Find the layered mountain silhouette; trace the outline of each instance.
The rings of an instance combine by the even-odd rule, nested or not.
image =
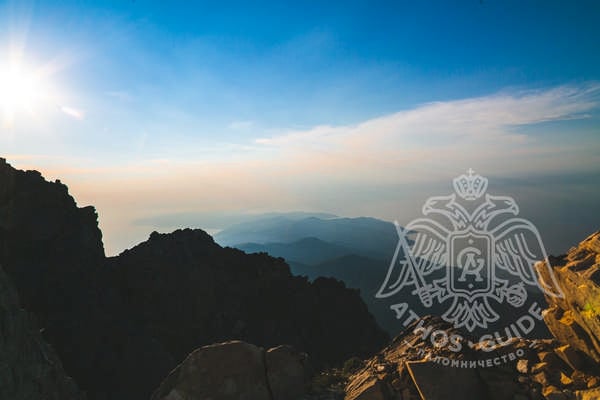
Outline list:
[[[349,218],[320,218],[316,216],[300,218],[283,214],[272,217],[268,216],[263,218],[245,222],[228,227],[215,235],[215,240],[222,245],[235,246],[246,243],[269,244],[271,248],[276,243],[289,244],[311,238],[316,238],[332,246],[331,252],[337,247],[347,248],[351,253],[377,259],[388,258],[393,254],[397,241],[397,235],[393,224],[389,222],[367,217]],[[306,263],[305,259],[299,259],[294,261]]]
[[[194,349],[215,342],[240,338],[264,347],[288,344],[314,355],[312,362],[316,368],[337,364],[352,356],[372,354],[387,340],[387,336],[378,326],[357,293],[335,279],[319,278],[310,283],[307,278],[292,276],[285,261],[263,254],[249,255],[237,249],[220,247],[205,231],[185,229],[168,234],[152,233],[148,240],[116,257],[105,257],[95,209],[91,207],[80,208],[61,181],[47,182],[39,172],[16,170],[0,158],[0,263],[18,291],[23,307],[35,315],[45,340],[51,344],[62,361],[66,374],[72,376],[89,399],[146,399],[173,367]]]

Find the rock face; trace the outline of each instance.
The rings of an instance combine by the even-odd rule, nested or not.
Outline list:
[[[593,234],[583,241],[576,247],[572,248],[566,256],[560,259],[551,260],[555,275],[565,295],[564,298],[559,298],[547,296],[548,309],[544,311],[544,319],[553,335],[560,341],[583,352],[598,364],[600,360],[600,231]],[[544,271],[543,267],[538,270]]]
[[[56,350],[66,370],[92,400],[147,399],[163,378],[194,349],[212,343],[240,339],[268,348],[285,343],[312,355],[317,367],[344,361],[351,356],[372,354],[386,342],[387,336],[378,327],[357,292],[332,279],[319,279],[312,283],[290,274],[288,266],[281,260],[264,255],[248,255],[238,250],[218,246],[206,232],[198,230],[182,230],[169,234],[152,234],[149,240],[114,258],[105,258],[94,207],[79,208],[62,182],[47,182],[37,171],[18,171],[0,159],[0,263],[14,283],[25,309],[34,314],[44,332],[44,337]]]
[[[232,341],[203,347],[192,352],[165,380],[153,395],[151,400],[203,400],[207,399],[224,400],[299,400],[305,392],[308,379],[308,373],[306,356],[299,353],[289,346],[281,346],[267,351],[254,345],[239,341]]]
[[[35,315],[46,339],[56,350],[67,372],[88,395],[89,399],[148,398],[153,388],[177,363],[153,336],[141,326],[133,311],[126,308],[111,284],[112,279],[107,268],[96,212],[93,207],[78,207],[65,185],[59,182],[48,182],[36,171],[18,171],[0,159],[0,263],[14,283],[24,308]]]
[[[18,297],[11,282],[5,272],[0,267],[0,398],[16,400],[42,399],[53,400],[84,400],[84,396],[78,389],[72,379],[65,374],[60,361],[54,351],[42,338],[30,314],[20,308]]]
[[[437,317],[425,317],[407,329],[378,354],[366,361],[363,368],[349,378],[345,391],[345,400],[426,400],[459,399],[524,400],[593,398],[600,385],[597,369],[578,370],[570,365],[579,361],[583,354],[553,339],[538,340],[512,339],[502,346],[489,347],[483,343],[465,347],[459,352],[453,352],[447,347],[442,348],[434,346],[430,340],[423,340],[421,328],[444,332],[449,336],[459,332]],[[487,359],[500,361],[473,367],[469,366],[470,361]]]

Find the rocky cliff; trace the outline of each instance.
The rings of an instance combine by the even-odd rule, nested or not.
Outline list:
[[[320,279],[310,284],[305,278],[292,277],[284,261],[264,255],[248,255],[238,250],[219,247],[205,231],[183,230],[168,234],[152,234],[149,240],[115,258],[105,259],[96,213],[93,207],[80,208],[61,182],[47,182],[37,171],[19,171],[0,159],[0,263],[14,282],[25,308],[36,316],[47,340],[56,350],[66,370],[87,393],[90,399],[147,399],[165,376],[193,350],[201,346],[233,339],[241,339],[267,348],[282,344],[292,344],[301,351],[313,354],[316,367],[338,363],[351,356],[373,353],[388,339],[378,327],[357,292],[332,279]]]
[[[553,267],[554,273],[563,291],[565,296],[561,298],[546,296],[549,306],[543,315],[545,321],[553,335],[559,340],[570,345],[586,354],[595,362],[600,363],[600,231],[591,235],[577,246],[571,249],[566,256],[551,260]],[[545,272],[544,268],[538,269]]]
[[[47,341],[55,348],[67,372],[92,399],[146,398],[152,389],[149,382],[158,382],[177,363],[136,320],[135,314],[125,308],[116,291],[110,284],[112,280],[108,272],[96,213],[93,207],[78,207],[67,187],[59,181],[47,182],[38,171],[17,171],[0,158],[0,263],[13,281],[22,301],[24,308],[35,315]]]

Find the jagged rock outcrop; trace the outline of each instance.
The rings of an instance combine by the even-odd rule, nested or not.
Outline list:
[[[285,343],[311,355],[317,367],[342,362],[351,356],[373,354],[388,338],[376,324],[357,292],[332,279],[319,279],[312,283],[302,278],[292,276],[283,260],[264,255],[248,255],[238,250],[218,246],[209,235],[200,230],[182,230],[169,234],[152,234],[149,240],[115,258],[105,259],[96,213],[93,207],[79,208],[62,182],[47,182],[37,171],[18,171],[0,159],[0,263],[13,281],[25,308],[36,316],[47,340],[56,350],[66,371],[93,400],[146,399],[168,373],[193,350],[201,346],[233,339],[242,339],[266,348]]]
[[[600,231],[598,231],[570,250],[567,255],[562,258],[551,260],[554,273],[564,294],[563,298],[546,296],[549,307],[543,314],[544,319],[550,331],[558,340],[583,352],[597,363],[600,363]],[[538,267],[539,271],[545,274],[547,270]],[[549,281],[549,277],[544,276],[545,280]]]
[[[305,394],[309,375],[307,356],[286,345],[267,350],[241,341],[231,341],[205,346],[192,352],[165,380],[153,395],[151,400],[203,400],[207,399],[224,400],[298,400]]]
[[[467,340],[468,336],[461,333],[437,317],[425,317],[408,328],[377,355],[365,361],[363,368],[349,378],[345,391],[345,400],[433,400],[450,399],[531,400],[552,399],[569,400],[593,396],[599,390],[600,382],[597,369],[578,370],[571,365],[580,361],[583,354],[553,339],[537,340],[514,338],[501,345],[491,346],[487,343],[475,343],[471,346],[465,346],[458,353],[449,347],[437,347],[431,340],[423,338],[423,332],[443,332],[448,337],[458,333]]]
[[[32,316],[20,307],[17,294],[9,278],[0,266],[0,398],[15,400],[35,400],[39,399],[54,400],[84,400],[85,396],[81,393],[72,379],[65,374],[60,361],[54,351],[42,338]]]
[[[54,347],[68,373],[88,395],[89,399],[147,399],[155,386],[176,364],[175,360],[149,332],[137,320],[135,312],[126,308],[111,284],[112,280],[107,267],[96,213],[93,207],[79,208],[65,185],[59,181],[47,182],[38,171],[19,171],[0,159],[0,263],[15,284],[24,308],[35,315],[47,341]]]

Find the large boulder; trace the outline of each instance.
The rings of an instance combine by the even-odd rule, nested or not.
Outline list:
[[[32,316],[20,307],[18,297],[14,288],[8,277],[0,266],[0,398],[15,400],[34,400],[38,399],[53,400],[82,400],[86,397],[81,393],[72,379],[65,374],[60,361],[53,349],[42,338]]]
[[[267,351],[254,345],[239,341],[232,341],[205,346],[194,351],[168,376],[152,396],[153,400],[298,400],[305,394],[308,375],[306,355],[298,352],[290,346],[278,346]]]
[[[267,383],[263,349],[253,345],[239,341],[233,341],[224,343],[205,346],[192,352],[167,378],[153,395],[151,400],[199,400],[203,399],[226,400],[271,400]]]
[[[567,255],[561,258],[551,260],[556,278],[564,294],[563,298],[552,296],[546,296],[549,308],[543,312],[544,319],[551,333],[560,341],[584,353],[596,363],[600,363],[600,231],[598,231],[570,250]],[[545,281],[550,282],[547,270],[541,262],[537,267]]]
[[[290,345],[283,345],[272,348],[267,351],[265,360],[268,384],[271,390],[273,400],[286,400],[296,398],[300,398],[306,391],[309,376],[311,371],[307,355],[298,351]]]

